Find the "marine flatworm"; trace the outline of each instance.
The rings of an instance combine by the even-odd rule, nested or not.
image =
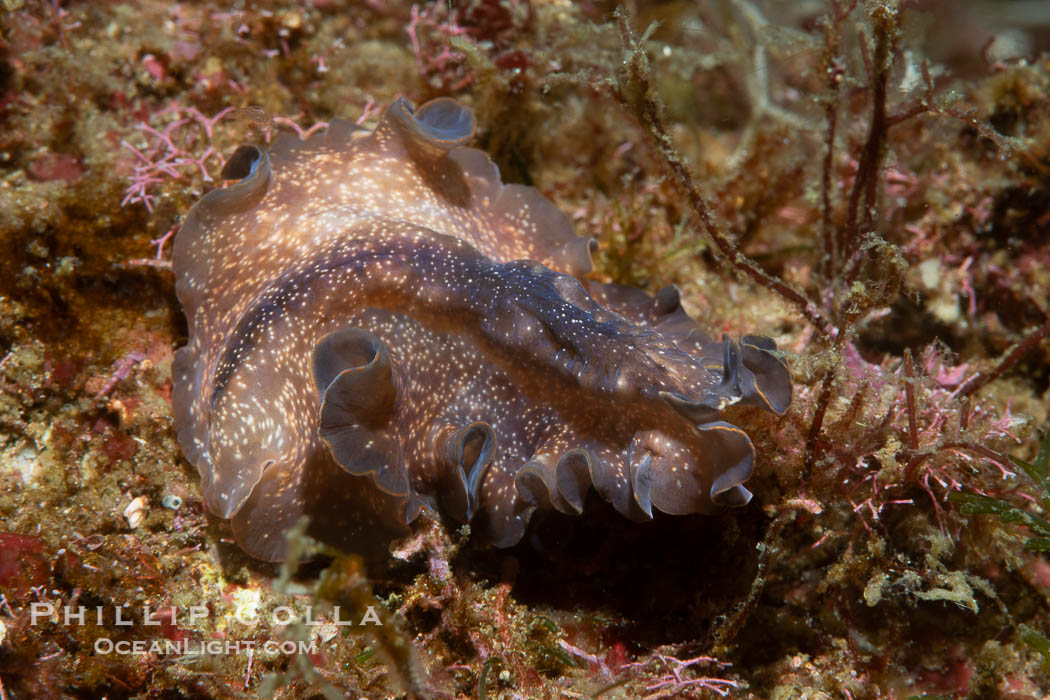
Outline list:
[[[672,286],[650,296],[639,290],[587,280],[595,241],[575,235],[567,218],[534,188],[505,184],[484,152],[465,147],[476,127],[472,112],[450,99],[437,99],[418,108],[401,99],[388,108],[373,132],[339,120],[305,141],[283,134],[269,150],[243,145],[228,161],[222,177],[237,182],[205,195],[189,213],[174,243],[175,288],[188,320],[189,342],[175,357],[173,398],[179,444],[200,473],[205,504],[216,515],[230,519],[239,544],[256,557],[279,561],[286,552],[284,533],[304,514],[311,516],[311,534],[340,547],[366,553],[379,552],[425,508],[434,508],[500,548],[518,542],[536,508],[580,515],[590,486],[628,519],[650,520],[654,510],[681,515],[746,503],[755,450],[747,434],[720,415],[729,404],[754,405],[779,413],[791,402],[791,380],[768,337],[713,340],[686,315]]]

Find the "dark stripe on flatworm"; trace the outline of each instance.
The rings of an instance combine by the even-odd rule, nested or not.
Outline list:
[[[472,248],[453,238],[423,229],[414,229],[423,236],[406,236],[384,239],[357,237],[348,232],[348,239],[339,242],[338,247],[330,247],[276,280],[254,305],[245,312],[225,345],[213,379],[213,391],[210,401],[211,408],[216,405],[242,362],[262,340],[266,329],[285,314],[297,312],[310,296],[301,293],[313,282],[330,273],[357,273],[361,282],[354,286],[365,294],[371,277],[370,271],[381,268],[378,261],[395,261],[399,271],[411,270],[418,273],[436,272],[446,267],[450,249],[457,252],[456,260],[473,259],[479,263],[485,261]],[[441,245],[424,243],[427,235],[448,239]],[[367,226],[360,232],[366,236],[371,228]],[[478,273],[463,271],[468,278]],[[403,286],[412,287],[412,281]]]

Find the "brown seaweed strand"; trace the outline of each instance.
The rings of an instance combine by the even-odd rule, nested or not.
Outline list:
[[[645,52],[630,26],[626,12],[620,7],[616,11],[622,41],[627,52],[624,63],[628,81],[621,80],[616,86],[616,93],[622,104],[637,117],[648,132],[679,186],[686,196],[694,213],[719,250],[734,266],[760,285],[774,292],[789,302],[824,336],[831,336],[835,327],[823,315],[812,301],[780,279],[767,273],[737,247],[726,232],[716,224],[708,206],[696,185],[687,166],[678,152],[663,123],[662,106],[651,84],[651,69]]]
[[[825,52],[823,63],[829,93],[825,105],[825,117],[827,125],[825,139],[825,151],[822,167],[821,190],[821,237],[823,244],[823,278],[827,281],[831,282],[840,252],[837,248],[836,236],[832,224],[832,206],[831,197],[833,178],[835,144],[838,122],[839,101],[841,96],[840,88],[844,71],[836,62],[839,50],[840,26],[845,17],[854,9],[855,1],[844,11],[835,0],[832,1],[832,15],[825,19]],[[832,292],[833,288],[829,283],[827,291]]]
[[[999,362],[994,369],[989,372],[979,372],[968,379],[955,391],[954,396],[968,397],[992,381],[996,379],[1011,368],[1022,359],[1050,334],[1050,318],[1040,326],[1012,348]]]
[[[859,213],[862,194],[864,199],[864,226],[868,231],[874,219],[873,208],[877,193],[878,174],[882,158],[886,125],[886,105],[888,74],[887,62],[889,41],[884,26],[877,23],[875,55],[873,63],[872,90],[872,113],[868,135],[858,162],[857,171],[848,201],[847,219],[840,242],[840,248],[847,257],[856,248],[859,235]]]
[[[794,520],[797,514],[795,510],[782,510],[770,525],[763,540],[758,547],[759,552],[756,571],[746,598],[735,606],[733,610],[718,623],[712,632],[712,654],[717,657],[723,657],[729,651],[730,643],[740,630],[757,604],[765,585],[770,558],[774,552],[780,532],[789,520]]]
[[[914,369],[911,349],[905,348],[903,359],[903,370],[905,375],[904,386],[905,398],[908,423],[908,445],[911,455],[905,469],[905,473],[910,479],[919,461],[916,456],[919,449],[919,441],[917,421],[917,407],[914,386]]]
[[[821,185],[822,215],[821,222],[821,235],[823,243],[823,275],[825,280],[830,280],[837,256],[836,240],[832,232],[831,200],[832,174],[834,155],[834,145],[837,126],[837,105],[835,100],[830,100],[825,107],[825,113],[827,124],[827,128]]]
[[[913,450],[918,450],[919,444],[917,422],[917,409],[914,388],[914,370],[912,354],[910,348],[904,349],[903,368],[906,377],[905,382],[905,391],[908,419],[908,433],[909,447]]]
[[[769,565],[773,557],[780,555],[780,536],[785,526],[797,520],[800,515],[819,515],[822,511],[822,506],[814,500],[803,498],[795,498],[786,501],[778,506],[779,512],[770,524],[762,541],[757,548],[759,553],[755,572],[747,597],[735,606],[731,612],[716,623],[712,632],[712,654],[717,657],[723,657],[728,653],[732,639],[737,635],[758,603],[767,582]]]
[[[898,15],[887,7],[874,13],[872,25],[875,37],[875,54],[868,65],[872,83],[872,114],[867,138],[858,160],[857,172],[848,199],[846,224],[841,231],[837,247],[842,259],[852,259],[844,278],[844,287],[849,288],[855,280],[860,268],[860,258],[853,258],[858,249],[862,233],[874,233],[875,220],[881,170],[889,126],[887,111],[888,81],[891,64],[892,47]]]
[[[980,456],[1007,469],[1012,468],[1012,461],[1008,456],[981,445],[966,441],[955,440],[937,444],[924,449],[913,457],[909,467],[914,470],[927,459],[943,452],[951,450],[965,450]]]
[[[812,422],[807,436],[802,470],[799,479],[799,496],[804,498],[807,494],[810,476],[817,462],[822,455],[822,451],[819,439],[827,409],[830,403],[834,381],[836,374],[834,364],[826,370],[816,403]],[[842,326],[836,329],[834,340],[831,350],[831,357],[836,358],[840,357],[840,353],[848,332],[857,318],[859,311],[851,310],[843,320]]]
[[[810,428],[807,435],[802,472],[799,477],[799,496],[804,497],[808,494],[809,477],[821,455],[822,451],[819,444],[819,439],[826,412],[829,405],[835,376],[835,371],[833,367],[828,367],[822,382]],[[839,343],[836,339],[835,349],[839,349]]]

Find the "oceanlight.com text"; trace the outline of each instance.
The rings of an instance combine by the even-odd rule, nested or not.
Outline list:
[[[317,653],[317,641],[286,641],[268,640],[260,643],[252,640],[137,640],[130,641],[120,640],[115,642],[108,638],[98,638],[94,644],[95,654],[106,655],[113,654],[122,655],[141,654],[164,655],[196,655],[249,654],[258,651],[288,655]]]

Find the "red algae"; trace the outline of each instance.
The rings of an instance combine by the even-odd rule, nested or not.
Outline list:
[[[0,586],[12,601],[24,601],[33,587],[46,584],[50,573],[44,556],[45,544],[39,537],[28,535],[20,535],[13,533],[0,533]]]

